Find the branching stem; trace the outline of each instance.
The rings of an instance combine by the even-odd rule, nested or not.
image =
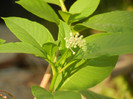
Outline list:
[[[62,11],[68,12],[67,11],[66,6],[65,5],[63,1],[64,0],[59,0],[60,2]]]
[[[58,75],[58,73],[59,72],[55,71],[54,70],[53,75],[52,81],[50,86],[49,91],[52,92],[55,84],[56,79]]]
[[[59,73],[63,72],[63,71],[69,67],[69,66],[75,62],[77,61],[75,60],[69,63],[60,70]]]
[[[55,58],[54,63],[48,60],[45,60],[49,62],[49,64],[47,68],[46,73],[45,73],[40,85],[41,87],[46,88],[47,85],[52,74],[50,73],[53,73],[53,76],[52,81],[50,86],[49,91],[52,92],[54,87],[55,82],[58,75],[58,71],[56,66],[55,68],[55,61],[59,53],[58,51],[57,54]],[[64,0],[59,0],[59,3],[60,1],[62,11],[68,12],[67,11],[66,6],[65,5],[63,1]]]

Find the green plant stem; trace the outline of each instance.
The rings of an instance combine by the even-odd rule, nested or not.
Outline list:
[[[56,79],[58,75],[58,72],[56,66],[55,68],[55,64],[51,64],[52,71],[53,75],[51,84],[49,90],[51,93],[53,90]]]
[[[68,12],[67,11],[66,6],[65,5],[63,1],[64,0],[59,0],[60,2],[62,11]]]
[[[52,75],[52,71],[54,70],[51,70],[55,68],[51,66],[54,66],[54,63],[52,62],[47,58],[48,59],[44,59],[49,62],[49,64],[46,71],[40,84],[40,87],[45,88],[46,88],[47,84],[48,84],[49,80],[50,79]],[[55,62],[57,57],[55,57],[54,62]]]
[[[63,72],[65,69],[66,69],[72,64],[78,60],[75,60],[69,63],[60,70],[59,73]]]
[[[54,60],[54,63],[51,64],[52,71],[53,75],[51,84],[49,90],[51,93],[53,90],[56,79],[58,75],[58,71],[56,67],[55,66],[55,62],[59,54],[59,51],[57,51],[56,56]]]
[[[55,84],[56,79],[58,75],[58,74],[57,70],[54,71],[53,69],[53,74],[52,81],[50,86],[49,91],[52,92]]]
[[[57,61],[55,65],[58,66],[59,62],[61,66],[62,65],[63,65],[65,61],[68,54],[69,49],[67,49],[60,59]]]
[[[49,90],[51,93],[53,90],[54,86],[58,73],[57,69],[56,68],[54,63],[49,60],[46,60],[49,62],[49,66],[51,66],[51,68],[49,67],[50,70],[52,67],[52,71],[53,75],[51,84]],[[49,80],[50,77],[46,78],[45,77],[46,81]],[[52,72],[49,70],[47,70],[51,72],[50,73]],[[54,62],[56,59],[55,57],[55,59]],[[43,82],[44,82],[44,81],[43,80]],[[42,84],[42,86],[43,86],[43,85]]]
[[[55,66],[56,65],[52,63],[51,65],[52,69],[53,77],[52,76],[52,81],[50,86],[49,91],[52,92],[55,84],[56,79],[58,75],[58,71]],[[65,5],[63,1],[64,0],[59,0],[60,2],[62,11],[68,12],[67,11],[66,6]],[[59,53],[58,51],[57,56]]]

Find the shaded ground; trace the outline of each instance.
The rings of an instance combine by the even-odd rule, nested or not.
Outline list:
[[[21,66],[12,62],[11,63],[13,64],[8,65],[10,64],[5,65],[5,68],[3,68],[3,65],[1,69],[0,67],[0,90],[6,91],[10,93],[14,96],[17,98],[15,99],[33,99],[33,97],[31,91],[31,86],[34,85],[39,85],[43,76],[44,73],[47,66],[47,63],[39,58],[37,58],[31,55],[28,55],[26,54],[27,57],[26,57],[25,61],[22,62],[25,62],[25,65]],[[8,57],[9,61],[10,60],[8,56],[9,56],[11,55],[13,58],[13,54],[2,54],[1,56]],[[14,57],[16,57],[15,55],[17,54],[14,54]]]
[[[0,70],[0,90],[2,90],[6,91],[10,93],[14,96],[17,98],[15,99],[33,99],[33,97],[31,93],[30,86],[27,86],[26,81],[27,83],[27,81],[33,74],[30,72],[26,70],[22,70],[15,67],[13,68],[11,68]]]

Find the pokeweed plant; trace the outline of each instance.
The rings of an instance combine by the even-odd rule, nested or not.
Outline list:
[[[133,41],[132,43],[133,35],[133,12],[125,11],[115,11],[101,14],[89,17],[95,11],[99,4],[100,0],[76,0],[72,5],[68,11],[64,4],[64,0],[20,0],[15,3],[21,4],[20,5],[30,12],[43,19],[56,23],[59,29],[58,34],[58,39],[55,41],[50,33],[47,28],[40,24],[36,22],[31,21],[27,19],[18,17],[4,17],[3,19],[8,27],[16,36],[21,42],[4,43],[6,42],[1,39],[0,42],[0,53],[26,53],[33,54],[44,59],[49,62],[50,66],[51,66],[53,75],[52,79],[51,84],[48,91],[42,87],[36,86],[32,86],[32,92],[36,99],[69,99],[81,99],[81,96],[83,96],[87,99],[111,99],[111,98],[103,96],[97,94],[87,90],[87,89],[92,87],[96,85],[105,79],[110,74],[114,67],[118,59],[118,55],[132,53],[133,51]],[[98,30],[104,32],[89,36],[84,38],[80,33],[82,31],[88,28]],[[48,3],[54,4],[60,7],[59,14],[62,19],[59,19],[59,17],[54,11]],[[81,19],[87,19],[81,23]]]

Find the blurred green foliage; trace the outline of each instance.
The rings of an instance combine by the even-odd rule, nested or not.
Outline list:
[[[111,79],[113,80],[108,83],[109,84],[105,83],[107,84],[103,83],[102,83],[98,86],[96,87],[99,88],[100,86],[99,93],[106,96],[113,97],[115,99],[133,99],[132,95],[130,94],[130,90],[127,82],[123,76],[118,76],[120,77],[117,77],[113,79]]]
[[[98,9],[96,10],[103,13],[104,12],[112,11],[117,10],[129,10],[129,7],[130,9],[133,5],[133,0],[101,0],[101,2]]]

